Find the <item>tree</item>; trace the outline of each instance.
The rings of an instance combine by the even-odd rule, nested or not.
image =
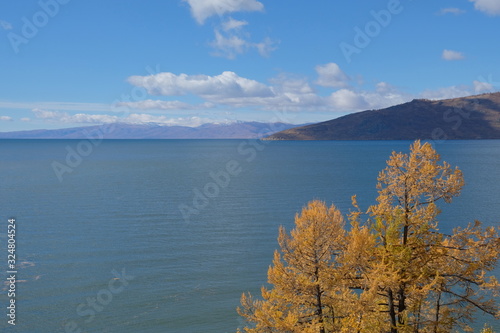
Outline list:
[[[461,171],[440,160],[439,156],[430,144],[417,141],[410,147],[410,154],[393,153],[378,178],[378,201],[364,213],[359,209],[354,195],[353,202],[356,209],[349,215],[350,229],[346,231],[340,213],[332,207],[327,215],[325,206],[315,202],[311,203],[296,220],[296,229],[289,238],[281,228],[279,240],[283,255],[283,262],[278,251],[268,274],[274,289],[262,289],[264,300],[253,300],[250,295],[241,297],[243,307],[238,311],[255,325],[246,332],[311,332],[318,333],[337,332],[446,333],[459,328],[467,330],[476,310],[495,316],[500,314],[496,299],[499,295],[500,285],[494,275],[489,275],[500,258],[500,240],[497,229],[493,227],[483,228],[478,220],[464,228],[456,228],[449,234],[440,232],[437,218],[440,212],[437,204],[440,200],[449,203],[461,192],[464,183]],[[320,257],[317,253],[329,253]]]
[[[340,212],[333,205],[328,209],[323,202],[315,201],[309,203],[295,219],[295,229],[288,235],[284,227],[280,227],[278,240],[281,251],[275,251],[273,264],[268,271],[268,280],[274,289],[262,288],[262,296],[264,300],[254,300],[250,294],[241,296],[242,307],[237,311],[254,325],[245,328],[245,332],[302,332],[321,333],[332,332],[336,324],[336,319],[339,315],[338,301],[341,297],[341,290],[335,286],[336,274],[334,257],[340,253],[344,246],[344,220]]]
[[[458,168],[453,169],[447,162],[440,163],[440,157],[429,143],[422,144],[417,140],[411,147],[410,155],[394,152],[379,176],[377,204],[369,208],[370,221],[376,242],[373,261],[364,267],[365,284],[362,291],[377,290],[379,296],[384,299],[384,306],[391,333],[406,332],[449,332],[456,326],[468,327],[465,323],[472,320],[472,313],[477,309],[495,316],[498,311],[493,294],[488,294],[483,291],[498,292],[499,285],[494,276],[486,277],[487,272],[492,270],[498,260],[500,247],[498,235],[494,227],[483,230],[477,221],[466,228],[456,228],[450,236],[439,232],[437,217],[440,211],[435,202],[442,200],[448,203],[455,197],[459,195],[464,183],[462,174]],[[379,276],[381,269],[387,277],[381,280],[373,278],[373,274]]]

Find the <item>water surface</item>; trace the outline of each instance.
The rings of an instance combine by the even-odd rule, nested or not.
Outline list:
[[[6,254],[6,222],[9,217],[17,218],[18,270],[17,322],[15,327],[6,324],[5,314],[0,324],[1,331],[12,332],[65,332],[65,325],[86,332],[129,332],[216,333],[233,332],[243,324],[235,310],[242,292],[259,293],[260,286],[266,283],[266,273],[277,245],[276,239],[279,225],[292,228],[294,215],[310,200],[319,199],[335,204],[345,213],[349,212],[351,195],[356,194],[362,208],[374,203],[376,179],[392,150],[408,152],[409,141],[342,142],[262,142],[243,140],[108,140],[90,148],[78,140],[0,140],[0,220],[5,227],[0,234],[2,252]],[[500,141],[448,141],[435,146],[443,159],[463,170],[466,182],[462,195],[443,209],[441,228],[445,230],[479,219],[488,225],[498,225],[500,201]],[[112,284],[113,270],[130,276],[129,284],[120,289]],[[97,296],[107,304],[97,310],[87,303]],[[68,156],[68,152],[79,151],[86,155],[80,159]],[[0,297],[0,302],[5,305],[8,300],[4,291]],[[486,319],[500,329],[500,325],[490,319]],[[61,165],[68,167],[62,174]]]

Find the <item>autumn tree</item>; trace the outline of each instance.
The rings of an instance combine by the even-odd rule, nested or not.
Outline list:
[[[279,241],[281,252],[277,252],[268,274],[272,289],[262,289],[263,300],[255,300],[249,295],[243,295],[240,312],[252,325],[245,332],[298,332],[325,333],[329,332],[386,333],[447,333],[459,328],[470,330],[469,323],[473,321],[475,310],[498,317],[499,309],[495,299],[499,296],[500,285],[492,273],[500,257],[500,240],[497,229],[493,227],[483,228],[478,220],[464,228],[457,227],[450,233],[441,232],[438,225],[439,201],[449,203],[460,194],[464,181],[460,170],[440,161],[440,157],[430,144],[417,141],[410,147],[410,154],[393,153],[378,178],[378,196],[375,204],[364,213],[358,208],[355,195],[352,202],[356,208],[349,216],[350,228],[346,229],[341,215],[333,206],[329,209],[321,202],[311,202],[296,219],[296,228],[289,237],[281,227]]]
[[[295,219],[295,227],[289,235],[284,227],[280,227],[278,240],[281,251],[275,251],[273,264],[268,271],[268,282],[274,287],[269,290],[263,287],[262,293],[263,300],[254,300],[250,294],[243,295],[241,300],[242,306],[237,310],[251,325],[245,328],[245,332],[283,332],[322,333],[335,332],[336,320],[341,310],[338,305],[339,301],[342,297],[342,292],[336,285],[337,276],[334,258],[344,249],[344,220],[340,212],[332,205],[329,209],[323,202],[314,201],[309,203]]]
[[[364,281],[362,291],[376,290],[382,301],[391,333],[408,332],[448,332],[460,325],[467,328],[465,324],[473,319],[473,312],[477,309],[495,316],[498,311],[494,298],[499,286],[494,276],[487,277],[487,273],[493,269],[498,259],[500,246],[497,231],[492,227],[483,229],[478,221],[465,228],[456,228],[450,235],[439,232],[437,217],[440,211],[436,203],[441,200],[449,203],[455,197],[459,195],[464,183],[461,171],[445,162],[440,163],[440,157],[429,143],[414,142],[410,154],[394,153],[387,162],[387,166],[379,175],[377,204],[369,208],[368,212],[371,216],[370,224],[376,240],[375,245],[371,251],[373,260],[366,264],[362,272]],[[385,275],[384,279],[379,278],[382,271]]]

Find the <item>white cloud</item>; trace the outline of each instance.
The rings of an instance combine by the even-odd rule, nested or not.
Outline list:
[[[182,74],[178,75],[168,72],[147,76],[135,76],[129,77],[128,82],[136,86],[145,88],[150,95],[158,95],[171,96],[178,95],[194,94],[209,100],[215,100],[216,101],[227,98],[246,97],[268,97],[273,95],[273,91],[267,86],[254,80],[244,78],[239,76],[233,72],[227,71],[215,76],[201,75],[192,75]]]
[[[315,69],[318,75],[318,80],[317,78],[316,84],[326,87],[343,88],[348,86],[350,79],[340,68],[336,63],[329,63],[324,65],[318,65]]]
[[[271,80],[272,86],[267,85],[254,80],[241,77],[233,72],[223,72],[222,74],[214,76],[164,73],[144,77],[138,76],[130,77],[128,81],[132,84],[146,89],[150,94],[167,96],[193,94],[215,105],[224,105],[238,108],[243,107],[255,107],[265,109],[289,109],[308,108],[312,105],[318,105],[320,97],[316,95],[306,81],[298,79],[291,80],[284,75]]]
[[[291,75],[282,73],[276,77],[269,80],[273,85],[272,90],[277,94],[297,94],[301,95],[308,94],[314,94],[315,92],[313,88],[310,85],[306,78]]]
[[[250,107],[264,110],[317,111],[338,111],[342,112],[357,111],[367,108],[379,108],[402,102],[411,99],[408,95],[398,92],[396,88],[384,82],[379,83],[374,92],[344,88],[334,92],[329,96],[320,96],[311,86],[307,79],[283,74],[270,80],[271,86],[254,80],[241,77],[233,72],[225,72],[216,76],[164,73],[148,76],[132,76],[128,80],[131,84],[144,88],[150,94],[167,96],[192,94],[203,99],[209,103],[208,107],[216,107],[220,105],[236,108]],[[324,86],[338,88],[347,86],[348,76],[335,64],[326,64],[316,68],[319,75],[318,83]],[[151,108],[162,108],[164,101],[147,100],[133,103],[127,103],[127,106],[146,109]],[[175,105],[168,104],[162,109],[169,109],[179,105],[183,109],[190,109],[186,105],[182,104]],[[192,106],[193,109],[208,106],[205,104]]]
[[[382,94],[390,93],[396,91],[396,88],[390,84],[386,82],[380,82],[376,84],[376,91]]]
[[[85,114],[79,113],[74,115],[68,116],[66,122],[83,123],[110,123],[118,121],[119,117],[110,115],[103,115]]]
[[[485,82],[477,81],[473,81],[471,85],[452,86],[431,90],[427,90],[417,95],[405,93],[393,86],[385,82],[377,83],[375,91],[363,90],[341,89],[335,92],[329,97],[331,104],[340,110],[349,111],[360,111],[370,109],[378,109],[400,104],[410,101],[416,98],[421,98],[435,100],[463,97],[481,93],[490,92],[494,91],[493,85]]]
[[[13,119],[12,117],[8,116],[0,116],[0,121],[12,121]]]
[[[349,89],[343,88],[332,93],[327,99],[327,106],[333,111],[348,112],[362,111],[372,109],[380,109],[410,101],[415,98],[415,96],[401,91],[385,82],[381,82],[376,85],[376,90],[369,90]]]
[[[210,46],[216,50],[213,54],[217,56],[225,57],[229,59],[234,59],[238,54],[242,54],[247,51],[251,47],[251,43],[238,36],[234,35],[230,35],[224,36],[220,31],[216,30],[215,33],[215,40],[210,43]]]
[[[229,123],[232,121],[225,119],[221,120],[217,120],[210,118],[206,118],[194,116],[188,117],[168,117],[163,115],[159,116],[148,114],[140,114],[134,113],[124,117],[120,117],[112,115],[77,114],[71,115],[65,112],[57,112],[38,109],[32,110],[36,117],[36,118],[52,122],[55,122],[71,124],[102,124],[117,123],[140,124],[148,124],[152,123],[169,126],[186,126],[195,127],[207,123]],[[22,118],[29,120],[29,118]]]
[[[213,119],[209,118],[204,118],[195,116],[191,117],[177,117],[171,118],[164,116],[154,116],[147,114],[132,114],[120,121],[122,122],[134,124],[144,124],[153,123],[162,125],[173,126],[181,126],[196,127],[206,123],[228,123],[228,120],[217,121]]]
[[[477,94],[495,91],[494,86],[490,83],[482,81],[475,80],[474,82],[473,80],[474,92]]]
[[[310,85],[306,78],[298,77],[288,74],[280,74],[280,75],[270,80],[271,88],[274,92],[274,96],[262,101],[266,104],[263,105],[265,109],[273,110],[280,109],[295,111],[306,111],[312,109],[322,108],[325,104],[324,98],[320,97]]]
[[[232,18],[228,18],[230,19],[222,23],[222,27],[224,31],[228,31],[241,28],[242,27],[248,24],[248,22],[244,21],[236,20]]]
[[[376,91],[366,91],[362,93],[363,97],[366,102],[372,109],[376,109],[383,108],[407,102],[415,98],[413,95],[400,91],[399,89],[386,82],[380,82],[376,84]]]
[[[199,24],[204,24],[205,20],[210,17],[216,15],[220,17],[227,13],[246,11],[263,11],[264,6],[261,2],[254,0],[183,0],[189,4],[193,16]]]
[[[487,83],[493,87],[495,89],[500,89],[500,81],[496,81],[494,78],[493,74],[489,73],[486,77],[482,75],[478,77],[478,81],[482,82]]]
[[[356,111],[370,107],[361,94],[359,94],[351,90],[345,89],[340,89],[330,95],[329,99],[333,106],[341,110],[346,111]]]
[[[61,122],[66,123],[111,123],[116,122],[121,118],[117,116],[107,115],[84,114],[82,113],[71,115],[65,112],[44,110],[36,108],[32,110],[36,117],[36,118],[45,120]]]
[[[36,108],[31,111],[35,114],[36,118],[43,119],[60,119],[63,114],[60,112],[53,111],[49,111],[41,109]]]
[[[466,59],[463,53],[461,52],[450,50],[444,49],[442,55],[442,59],[449,61],[460,60]]]
[[[257,50],[261,56],[268,57],[271,52],[276,49],[277,42],[273,41],[268,37],[264,38],[261,42],[254,42],[250,40],[250,35],[244,31],[244,27],[248,25],[247,21],[234,19],[230,17],[224,21],[224,14],[247,11],[263,11],[264,6],[261,2],[254,0],[182,0],[189,4],[193,16],[199,24],[204,24],[205,20],[210,17],[216,15],[220,17],[221,23],[214,26],[214,40],[208,44],[215,50],[211,55],[233,59],[237,56],[253,49]]]
[[[140,109],[145,110],[149,109],[164,110],[194,110],[211,108],[215,107],[213,103],[206,102],[198,105],[191,104],[178,101],[173,101],[153,100],[149,99],[141,101],[133,102],[122,102],[116,103],[116,106],[123,106],[128,107],[134,109]]]
[[[435,100],[444,99],[448,99],[462,97],[474,94],[474,88],[469,86],[461,85],[463,86],[453,86],[441,88],[433,90],[426,90],[421,93],[419,97],[421,98]]]
[[[466,11],[459,8],[452,7],[450,8],[444,8],[439,11],[438,14],[441,15],[451,14],[458,15],[464,14]]]
[[[249,50],[256,49],[262,57],[268,57],[272,51],[276,50],[276,43],[267,37],[261,43],[255,43],[248,40],[248,34],[237,32],[233,29],[230,31],[222,32],[216,29],[214,32],[215,34],[215,39],[209,44],[215,51],[212,55],[223,57],[230,59],[234,59],[238,55],[245,53]]]
[[[276,41],[271,40],[271,38],[267,37],[261,42],[252,44],[252,47],[255,47],[258,51],[261,56],[265,57],[269,57],[271,52],[276,50],[278,42]]]
[[[0,20],[0,27],[4,29],[5,30],[11,30],[13,29],[12,25],[8,22],[3,20]]]
[[[22,122],[30,122],[31,120],[31,118],[25,117],[24,117],[20,119]]]
[[[496,0],[469,0],[469,1],[474,3],[474,5],[475,9],[486,13],[489,15],[495,16],[496,15],[500,15],[500,1]]]

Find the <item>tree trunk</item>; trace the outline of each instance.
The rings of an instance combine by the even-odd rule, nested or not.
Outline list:
[[[398,292],[398,298],[399,296],[398,305],[398,323],[402,325],[405,323],[404,320],[404,316],[402,316],[403,313],[406,309],[406,303],[405,288],[405,284],[402,284]]]
[[[318,320],[320,324],[320,328],[319,333],[325,333],[323,316],[322,294],[321,288],[319,284],[319,268],[320,267],[316,266],[315,271],[315,278],[317,283],[316,286],[316,297],[317,305],[316,303],[317,309],[317,315],[319,319]],[[316,263],[317,265],[317,261],[316,259]]]
[[[394,300],[392,289],[389,289],[388,294],[389,312],[391,324],[391,333],[398,333],[396,316]]]
[[[317,308],[317,314],[319,318],[319,322],[321,326],[320,329],[319,333],[325,333],[325,330],[323,324],[324,323],[323,318],[322,303],[321,296],[321,292],[319,284],[316,287]]]
[[[440,312],[440,308],[441,292],[438,291],[438,297],[436,307],[435,322],[434,329],[434,333],[436,333],[438,332],[439,320]]]

